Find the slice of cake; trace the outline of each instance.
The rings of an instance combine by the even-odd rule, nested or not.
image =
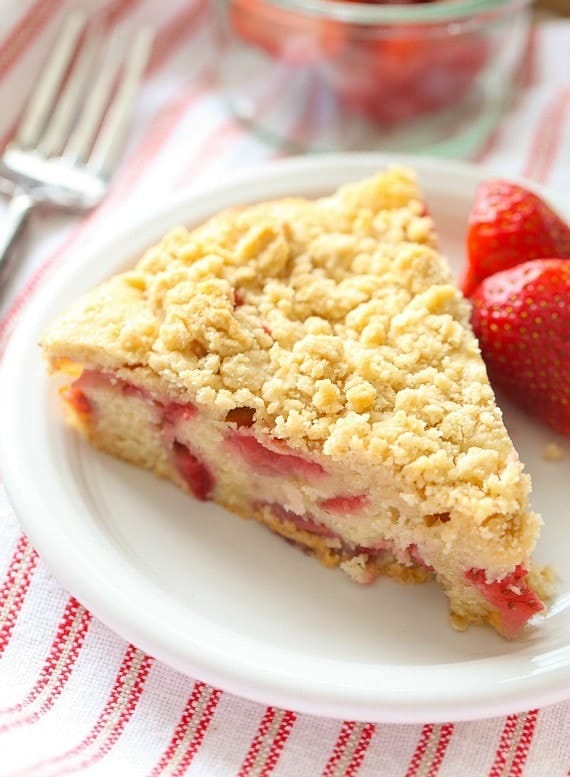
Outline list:
[[[531,554],[542,522],[526,505],[530,484],[504,426],[468,318],[468,304],[453,284],[448,266],[435,248],[434,231],[410,171],[396,167],[365,181],[343,187],[333,196],[315,201],[288,199],[224,212],[192,232],[179,227],[146,253],[132,271],[119,274],[88,294],[54,323],[42,342],[52,370],[70,373],[75,379],[63,394],[71,422],[98,448],[168,478],[201,500],[212,500],[243,517],[253,517],[329,566],[339,566],[356,582],[369,583],[382,573],[412,583],[435,577],[449,598],[453,624],[462,630],[470,623],[488,622],[507,638],[515,635],[531,616],[543,609],[539,590],[548,582],[537,573],[529,575]]]

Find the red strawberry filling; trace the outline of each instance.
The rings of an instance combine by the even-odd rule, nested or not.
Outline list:
[[[145,390],[129,382],[115,376],[96,370],[84,369],[79,378],[71,385],[70,390],[80,390],[85,392],[105,386],[111,386],[118,390],[125,396],[134,396],[147,401],[151,401],[150,394]]]
[[[188,421],[198,413],[197,408],[190,403],[183,404],[174,402],[171,402],[165,405],[160,405],[162,409],[162,422],[172,424],[174,425],[181,421]]]
[[[352,496],[350,495],[341,495],[321,500],[320,507],[324,510],[333,513],[344,515],[352,515],[364,509],[369,503],[369,498],[365,495]]]
[[[291,523],[300,530],[308,532],[319,536],[332,538],[337,536],[334,532],[324,525],[319,523],[309,514],[299,515],[285,508],[282,505],[275,503],[266,504],[280,521],[287,521]]]
[[[120,389],[121,393],[125,396],[129,396],[136,397],[142,400],[149,401],[150,399],[148,392],[126,381],[121,380],[117,380],[117,384]]]
[[[85,417],[91,414],[92,410],[91,404],[83,391],[75,385],[71,385],[65,393],[65,399],[68,403],[78,415]]]
[[[214,477],[207,466],[191,452],[189,448],[185,445],[174,439],[172,446],[172,454],[177,469],[188,485],[192,493],[198,500],[205,501],[209,499],[215,485]]]
[[[415,566],[421,567],[429,571],[433,571],[433,567],[425,562],[423,558],[416,545],[412,544],[406,549],[412,562],[413,562]]]
[[[162,403],[153,398],[147,391],[119,378],[104,373],[100,371],[84,370],[80,377],[70,386],[65,395],[67,401],[80,416],[85,417],[94,412],[94,407],[86,395],[85,391],[103,386],[110,386],[127,396],[133,396],[151,404],[158,418],[158,423],[161,428],[164,443],[170,447],[175,467],[196,498],[202,501],[209,500],[215,485],[215,479],[209,468],[184,444],[175,439],[176,429],[178,423],[188,421],[198,413],[197,408],[189,402],[185,404],[174,402]]]
[[[226,439],[226,443],[230,449],[238,453],[246,463],[260,475],[295,477],[310,482],[314,481],[324,474],[324,470],[321,465],[290,452],[286,445],[277,440],[270,440],[271,446],[279,446],[281,450],[277,451],[267,447],[260,442],[250,433],[235,432],[230,434]]]
[[[466,577],[480,592],[490,604],[497,608],[500,614],[501,622],[501,631],[507,637],[514,637],[532,616],[544,609],[544,605],[535,593],[531,590],[526,582],[527,571],[519,564],[515,569],[501,580],[491,582],[487,581],[485,571],[481,569],[471,569],[466,573]]]
[[[340,541],[339,548],[346,559],[365,554],[369,559],[380,559],[387,553],[396,558],[402,563],[408,566],[415,566],[423,568],[430,572],[434,569],[424,561],[414,544],[399,552],[392,542],[387,540],[378,541],[371,546],[365,546],[349,543],[329,528],[320,523],[309,512],[301,515],[289,510],[277,503],[261,502],[253,507],[265,506],[269,508],[274,516],[281,521],[290,523],[300,530],[327,539],[336,539]],[[301,543],[296,542],[302,549],[306,549]]]

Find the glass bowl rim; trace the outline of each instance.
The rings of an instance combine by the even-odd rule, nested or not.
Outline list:
[[[410,5],[373,5],[360,2],[343,2],[339,0],[264,0],[265,4],[281,10],[293,12],[300,15],[321,18],[362,25],[409,23],[421,23],[453,21],[471,21],[479,15],[495,15],[514,11],[531,5],[534,0],[456,0],[452,2],[441,1]],[[227,4],[232,0],[226,0]]]

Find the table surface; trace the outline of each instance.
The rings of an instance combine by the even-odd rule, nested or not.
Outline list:
[[[567,777],[570,767],[570,703],[480,722],[394,726],[319,719],[244,701],[175,672],[125,642],[102,625],[56,582],[23,534],[0,483],[0,777],[11,775],[161,775],[322,777],[470,777]],[[228,170],[261,164],[277,154],[228,117],[212,80],[213,45],[207,0],[175,0],[158,8],[157,0],[93,0],[82,5],[107,8],[114,24],[128,26],[151,19],[158,30],[153,56],[138,103],[130,145],[106,201],[82,221],[62,214],[40,214],[34,219],[17,272],[0,307],[0,359],[9,337],[42,286],[85,245],[102,237],[111,228],[174,191],[220,178]],[[497,176],[524,175],[567,192],[570,188],[570,21],[544,20],[537,26],[527,60],[524,90],[477,160]],[[66,7],[59,0],[26,0],[2,4],[0,19],[0,106],[0,138],[7,138],[30,85],[30,74],[38,71]]]

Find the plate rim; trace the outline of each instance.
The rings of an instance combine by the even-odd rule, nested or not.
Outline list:
[[[282,160],[233,174],[224,181],[177,193],[157,209],[148,209],[90,247],[77,263],[64,265],[59,275],[52,275],[34,297],[34,304],[13,332],[0,367],[0,465],[6,490],[22,525],[56,578],[104,623],[126,639],[180,671],[260,703],[276,705],[319,716],[368,721],[419,723],[426,721],[467,720],[521,711],[532,705],[544,706],[570,697],[570,649],[566,661],[544,672],[528,673],[523,680],[499,673],[493,680],[503,688],[498,699],[495,685],[473,684],[466,696],[465,685],[454,688],[449,680],[465,672],[465,664],[379,665],[393,677],[383,677],[382,694],[364,684],[355,691],[341,682],[333,689],[324,685],[321,673],[292,680],[289,662],[283,661],[290,671],[275,671],[255,661],[237,662],[228,650],[205,654],[206,645],[188,638],[181,647],[175,630],[154,631],[155,618],[149,620],[148,611],[123,600],[110,583],[96,590],[87,577],[92,568],[74,562],[75,554],[63,551],[56,532],[49,530],[36,517],[44,500],[34,489],[26,488],[25,468],[20,467],[13,452],[18,447],[18,414],[10,411],[18,395],[19,380],[25,379],[26,365],[22,355],[36,340],[36,333],[60,297],[76,298],[80,292],[69,293],[71,288],[88,289],[95,281],[83,280],[82,271],[107,252],[111,258],[124,243],[148,243],[153,237],[143,240],[142,235],[164,231],[160,225],[179,210],[187,210],[188,215],[216,197],[231,196],[246,187],[278,188],[299,176],[318,172],[318,185],[327,188],[322,182],[341,175],[345,181],[392,163],[409,165],[426,174],[431,172],[470,179],[473,184],[489,176],[486,168],[456,161],[374,153],[346,153]],[[559,193],[509,175],[542,194],[563,211],[570,213],[570,203]],[[474,668],[507,666],[515,656],[510,654],[467,662]],[[140,249],[124,249],[122,260],[109,258],[99,266],[101,276],[108,274],[102,268],[118,267]],[[411,690],[410,679],[423,680],[428,672],[432,682]],[[262,653],[279,657],[270,645],[264,644]],[[161,604],[168,595],[164,593],[149,599]],[[326,665],[343,663],[326,659]],[[255,201],[245,195],[244,201]]]

